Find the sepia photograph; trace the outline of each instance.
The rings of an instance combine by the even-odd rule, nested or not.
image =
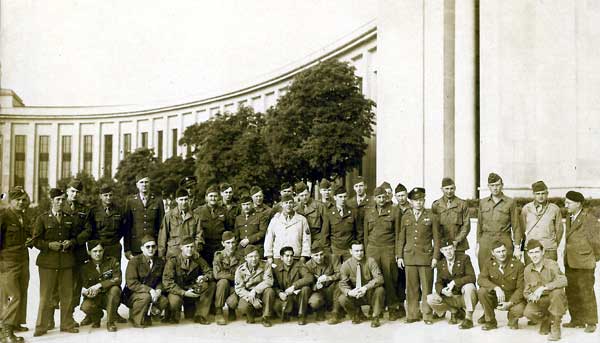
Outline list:
[[[186,0],[162,1],[0,0],[0,343],[183,342],[303,343],[394,342],[424,343],[535,342],[599,343],[600,241],[600,0]]]

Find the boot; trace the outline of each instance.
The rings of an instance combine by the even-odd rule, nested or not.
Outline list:
[[[223,315],[223,313],[221,309],[217,309],[219,310],[216,310],[215,318],[217,325],[226,325],[227,323]]]
[[[548,338],[549,341],[556,341],[560,340],[561,336],[561,317],[555,316],[552,322],[550,335]]]
[[[16,336],[15,336],[13,327],[11,325],[5,324],[4,324],[2,328],[2,342],[11,343],[20,343],[24,342],[24,338]]]
[[[540,324],[539,333],[542,335],[548,335],[550,332],[550,319],[546,317],[546,318],[543,319]]]

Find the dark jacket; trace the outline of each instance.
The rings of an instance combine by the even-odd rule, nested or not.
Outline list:
[[[461,294],[461,288],[466,284],[472,283],[475,284],[476,278],[469,256],[464,254],[456,254],[451,274],[448,268],[447,261],[444,257],[437,264],[437,273],[435,287],[437,293],[441,294],[442,289],[448,285],[453,280],[456,286],[453,289],[453,294]]]
[[[370,207],[365,210],[364,223],[364,244],[366,249],[371,245],[378,247],[389,247],[393,248],[396,244],[397,236],[400,231],[401,219],[401,214],[399,209],[392,206],[391,203],[386,203],[379,212],[376,206]]]
[[[458,242],[456,249],[458,251],[465,251],[469,249],[469,245],[467,239],[470,229],[469,209],[466,202],[458,197],[454,197],[450,202],[450,206],[448,206],[447,200],[443,197],[434,201],[431,208],[432,212],[439,217],[440,238],[442,241],[447,240]]]
[[[500,272],[498,263],[493,258],[484,264],[479,275],[478,281],[478,285],[483,288],[492,289],[499,286],[505,293],[506,299],[514,304],[520,303],[525,300],[523,296],[524,284],[524,264],[514,257],[512,259],[507,261],[502,273]]]
[[[239,265],[244,262],[244,259],[240,256],[239,251],[235,251],[231,256],[226,256],[223,251],[217,251],[214,256],[213,263],[213,269],[214,279],[218,280],[223,279],[229,280],[233,282],[235,277],[235,272]]]
[[[213,274],[211,269],[207,262],[202,257],[196,256],[192,256],[190,259],[188,268],[185,264],[185,259],[181,254],[170,258],[169,258],[166,264],[163,275],[163,283],[166,291],[172,294],[183,296],[184,293],[196,285],[198,277],[203,275],[207,277],[209,281],[213,280]]]
[[[384,285],[384,279],[380,268],[375,260],[371,258],[364,257],[362,261],[360,261],[361,269],[361,278],[362,286],[366,287],[369,290]],[[340,269],[340,275],[339,288],[345,296],[348,292],[356,287],[357,278],[357,266],[359,262],[355,258],[350,258],[343,263]]]
[[[221,242],[222,234],[226,230],[227,212],[222,206],[215,206],[211,213],[211,208],[206,204],[199,207],[194,211],[194,215],[198,218],[201,228],[203,232],[204,238],[206,244],[215,246]]]
[[[294,261],[289,272],[287,273],[287,277],[283,277],[285,273],[283,261],[279,260],[275,268],[273,268],[273,276],[274,280],[273,289],[277,292],[281,292],[293,285],[295,290],[299,290],[303,287],[312,285],[314,281],[313,276],[303,264],[298,261]]]
[[[296,212],[302,215],[306,218],[310,228],[311,232],[311,237],[315,237],[312,239],[314,240],[318,238],[321,232],[324,220],[325,211],[325,207],[323,203],[316,201],[311,198],[310,197],[305,207],[305,205],[301,203],[298,203],[295,208]]]
[[[260,214],[254,211],[249,214],[248,218],[242,213],[235,218],[235,223],[234,232],[238,240],[238,242],[246,238],[249,240],[249,244],[260,246],[264,244],[264,239],[268,225],[268,216],[264,214]]]
[[[402,217],[402,221],[400,233],[398,236],[396,247],[396,256],[404,259],[405,265],[409,265],[426,266],[431,264],[433,258],[440,260],[440,243],[438,219],[429,209],[424,209],[417,221],[412,210],[406,211]]]
[[[78,231],[76,218],[64,212],[61,216],[60,223],[53,215],[50,211],[43,214],[38,217],[34,226],[33,241],[36,248],[40,250],[36,263],[39,267],[54,269],[64,269],[73,268],[75,264],[74,248],[78,244],[78,240],[83,241],[82,237],[78,237],[80,230]],[[65,250],[54,251],[49,248],[49,243],[67,240],[71,242],[71,247]]]
[[[363,225],[364,224],[358,221],[358,210],[346,206],[345,205],[341,216],[340,214],[334,205],[325,212],[325,218],[320,239],[324,247],[345,250],[350,248],[350,243],[354,240],[362,241],[364,238]]]
[[[0,261],[9,259],[13,261],[26,261],[29,257],[27,246],[31,238],[31,225],[30,218],[26,213],[20,214],[16,213],[16,211],[10,208],[0,210]]]
[[[596,261],[600,260],[600,224],[597,218],[587,209],[582,209],[573,223],[570,215],[566,221],[566,239],[564,259],[564,265],[574,269],[594,269],[596,265]]]
[[[92,214],[89,208],[79,202],[72,202],[74,203],[65,202],[64,208],[64,212],[69,214],[73,217],[75,226],[79,232],[78,234],[77,243],[73,249],[77,265],[79,265],[86,261],[88,257],[86,243],[93,236],[92,223],[93,221]]]
[[[104,246],[109,245],[114,245],[118,244],[125,233],[128,224],[125,210],[121,207],[112,204],[109,208],[109,214],[107,214],[105,209],[102,205],[98,205],[92,209],[91,213],[92,215],[92,239],[100,240]]]
[[[100,273],[99,273],[93,260],[86,261],[81,269],[81,273],[82,285],[84,288],[88,288],[98,283],[102,284],[102,293],[114,286],[120,286],[122,281],[122,273],[119,261],[115,257],[107,256],[103,258],[100,264]]]
[[[339,271],[341,267],[338,260],[334,259],[332,255],[324,255],[323,258],[322,264],[319,265],[312,260],[312,259],[305,263],[307,270],[313,275],[315,284],[319,276],[325,275],[332,278],[324,283],[325,288],[339,280],[340,276]]]
[[[125,210],[127,218],[128,227],[124,237],[124,252],[130,251],[135,254],[141,253],[141,241],[144,235],[150,235],[157,239],[162,219],[165,213],[162,198],[149,194],[145,206],[139,197],[139,193],[128,198],[126,202]]]
[[[127,303],[128,296],[132,293],[148,293],[152,289],[164,289],[162,280],[165,267],[165,263],[163,259],[155,255],[152,259],[153,261],[153,265],[151,271],[149,265],[146,261],[146,257],[142,254],[134,256],[130,259],[126,269],[126,286],[123,292],[123,303]]]

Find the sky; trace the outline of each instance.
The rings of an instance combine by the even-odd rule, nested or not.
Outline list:
[[[200,0],[142,1],[136,0],[70,1],[0,0],[0,37],[1,87],[13,89],[28,106],[60,106],[142,104],[194,97],[201,98],[216,91],[234,90],[303,58],[346,36],[377,17],[377,0]]]

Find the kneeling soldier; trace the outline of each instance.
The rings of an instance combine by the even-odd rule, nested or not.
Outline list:
[[[458,328],[463,329],[469,329],[473,327],[472,316],[477,300],[476,277],[469,256],[465,254],[456,255],[456,248],[451,240],[447,240],[442,245],[440,250],[444,257],[437,265],[437,274],[434,293],[427,296],[427,302],[436,313],[442,316],[448,309],[451,313],[450,324],[457,324],[459,319],[464,319]]]
[[[237,269],[235,273],[235,291],[239,298],[238,308],[242,313],[246,314],[248,324],[254,323],[255,312],[263,308],[263,313],[262,322],[264,327],[270,327],[271,323],[270,318],[275,297],[275,293],[272,288],[273,284],[273,278],[271,266],[260,260],[259,248],[251,244],[246,246],[244,250],[245,260]]]
[[[181,253],[172,257],[167,261],[163,276],[164,289],[168,292],[168,300],[171,316],[170,321],[177,324],[180,320],[181,308],[183,304],[185,317],[190,318],[193,314],[194,322],[204,325],[209,324],[208,317],[209,312],[215,292],[215,285],[212,270],[206,261],[197,253],[194,238],[189,236],[182,238],[180,244]]]
[[[360,312],[362,305],[370,305],[372,310],[372,318],[371,327],[379,327],[380,323],[379,318],[383,310],[385,295],[385,291],[383,287],[384,281],[383,275],[379,267],[373,258],[365,258],[364,253],[364,247],[362,242],[355,241],[351,243],[351,248],[350,252],[352,257],[344,262],[340,269],[340,276],[339,287],[342,294],[339,298],[339,302],[346,312],[352,315],[352,324],[359,324],[361,320]]]
[[[566,311],[567,302],[564,288],[567,286],[567,279],[559,267],[558,263],[550,259],[544,258],[544,249],[542,245],[539,241],[533,239],[528,241],[527,246],[527,253],[532,262],[524,269],[524,295],[527,300],[527,304],[523,314],[533,322],[541,322],[540,329],[540,334],[545,335],[550,334],[548,340],[552,341],[556,341],[560,339],[561,333],[560,329],[562,317]]]
[[[130,259],[126,269],[126,286],[123,291],[122,302],[130,308],[130,320],[135,328],[142,328],[153,325],[149,314],[158,313],[168,308],[168,300],[162,293],[163,287],[162,278],[165,264],[163,259],[157,256],[157,244],[155,238],[146,234],[140,242],[140,247],[142,254],[134,256]]]
[[[311,252],[311,259],[305,264],[307,269],[314,277],[315,282],[312,288],[312,293],[309,298],[308,302],[311,309],[316,312],[316,320],[321,322],[325,317],[325,310],[333,305],[332,317],[330,323],[335,324],[339,323],[340,312],[338,299],[340,292],[336,282],[339,280],[339,265],[336,265],[334,255],[325,255],[323,246],[318,240],[312,243]]]
[[[112,332],[118,331],[115,323],[121,295],[121,290],[120,286],[122,279],[121,271],[119,262],[115,257],[109,256],[104,257],[104,248],[99,240],[88,241],[88,253],[91,259],[86,262],[81,270],[83,301],[80,308],[85,313],[87,317],[91,319],[92,327],[96,328],[100,327],[100,321],[103,315],[102,310],[106,308],[107,314],[107,331]]]
[[[484,315],[477,321],[481,324],[486,324],[481,328],[486,331],[498,328],[495,316],[494,308],[499,310],[508,311],[508,327],[511,329],[518,329],[518,319],[522,317],[525,306],[525,299],[523,298],[524,268],[523,264],[515,257],[508,258],[508,250],[505,244],[501,241],[495,241],[491,247],[491,252],[492,258],[483,266],[478,279],[478,283],[480,287],[478,291],[478,297],[484,311]]]
[[[289,315],[297,308],[298,318],[298,325],[306,325],[306,316],[308,304],[308,300],[311,291],[310,287],[314,280],[313,276],[310,274],[302,262],[294,260],[294,249],[290,246],[283,246],[279,252],[281,259],[277,263],[273,270],[274,281],[274,289],[278,296],[275,300],[274,305],[275,312],[285,321]]]
[[[229,321],[235,321],[235,312],[238,302],[238,297],[234,291],[234,282],[235,272],[241,261],[236,251],[236,239],[234,234],[230,231],[225,231],[222,235],[222,244],[224,249],[215,253],[213,264],[213,272],[216,283],[215,305],[216,321],[219,326],[228,324],[223,315],[224,308],[228,308],[228,317]]]

